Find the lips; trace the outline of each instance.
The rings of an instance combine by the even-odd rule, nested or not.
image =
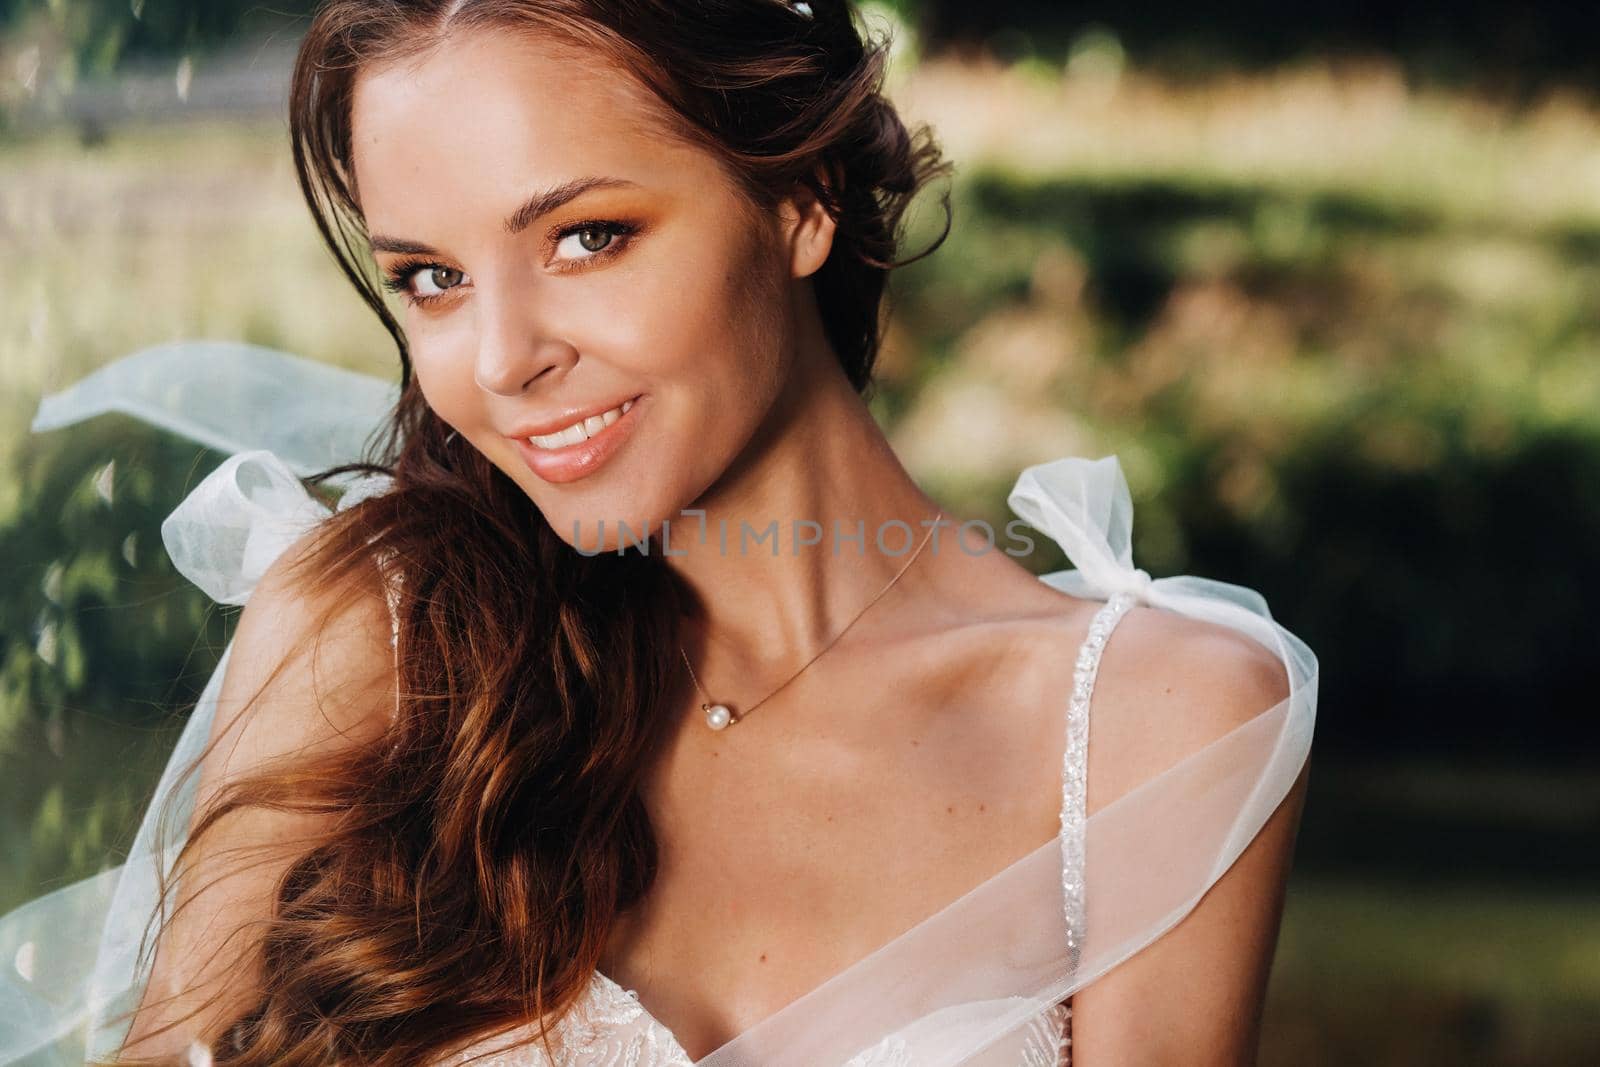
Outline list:
[[[564,428],[545,434],[527,434],[532,444],[541,449],[550,450],[581,442],[596,435],[606,427],[611,425],[631,408],[634,399],[630,398],[621,403],[598,414],[592,414],[571,423]]]
[[[633,433],[648,398],[641,393],[610,408],[565,418],[565,422],[524,428],[511,438],[513,445],[533,473],[549,483],[566,484],[588,476],[597,470],[618,451]]]
[[[506,431],[506,436],[516,438],[546,437],[563,432],[575,424],[582,423],[591,418],[604,415],[608,410],[618,409],[625,403],[631,403],[639,398],[635,396],[613,397],[605,402],[582,406],[572,406],[539,419],[530,420]]]

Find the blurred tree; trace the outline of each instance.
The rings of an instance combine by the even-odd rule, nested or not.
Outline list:
[[[1592,4],[1508,4],[1479,0],[1415,0],[1401,5],[1285,4],[1247,0],[1202,5],[1163,3],[1132,5],[1052,0],[993,0],[979,5],[956,0],[908,0],[900,6],[913,12],[928,50],[983,43],[1002,53],[1036,53],[1059,58],[1077,33],[1095,24],[1111,27],[1138,61],[1201,73],[1225,68],[1275,65],[1287,60],[1347,52],[1380,52],[1398,57],[1414,77],[1448,83],[1489,83],[1513,92],[1531,90],[1550,80],[1580,81],[1600,86],[1600,6]]]
[[[1030,53],[1062,58],[1079,32],[1094,26],[1109,27],[1142,62],[1198,72],[1242,66],[1266,66],[1310,55],[1375,51],[1397,56],[1414,76],[1441,82],[1493,84],[1511,91],[1527,91],[1553,79],[1600,85],[1600,54],[1591,44],[1600,37],[1600,6],[1549,3],[1509,5],[1480,0],[1424,0],[1398,5],[1286,5],[1250,0],[1196,6],[1172,3],[1136,5],[1050,0],[991,0],[983,5],[949,0],[873,0],[913,22],[929,49],[983,45],[1009,57]],[[125,58],[208,50],[235,38],[252,38],[301,25],[318,4],[312,0],[109,0],[0,0],[0,33],[45,25],[86,73],[106,73]]]
[[[0,30],[52,36],[76,61],[79,71],[107,74],[126,58],[208,49],[238,37],[255,37],[299,23],[316,7],[315,0],[274,0],[269,5],[256,0],[0,0]]]
[[[21,441],[7,472],[19,489],[19,508],[0,518],[0,576],[6,594],[0,598],[0,853],[8,858],[0,874],[0,913],[21,903],[45,887],[92,873],[127,844],[176,732],[215,666],[237,611],[220,608],[176,571],[162,543],[160,523],[219,456],[119,414]]]

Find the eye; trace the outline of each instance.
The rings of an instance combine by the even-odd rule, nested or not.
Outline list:
[[[581,265],[617,254],[626,246],[628,238],[637,231],[638,225],[612,220],[590,220],[560,229],[552,235],[557,239],[557,263]],[[564,247],[569,254],[560,254]]]
[[[464,274],[457,270],[437,265],[433,265],[427,268],[417,271],[414,276],[418,279],[418,287],[413,291],[419,296],[436,296],[460,284],[464,278]]]
[[[623,251],[640,228],[639,224],[615,220],[596,219],[574,224],[551,232],[548,237],[555,240],[558,253],[565,245],[569,254],[558,254],[555,259],[561,272],[583,269],[597,262],[611,258]],[[426,305],[446,297],[451,290],[470,282],[470,278],[461,271],[436,262],[412,258],[398,261],[384,269],[383,287],[388,291],[401,294],[412,307]]]
[[[383,285],[387,291],[401,293],[412,305],[424,305],[442,297],[451,289],[458,287],[468,280],[463,272],[442,264],[412,259],[398,262],[387,268]]]

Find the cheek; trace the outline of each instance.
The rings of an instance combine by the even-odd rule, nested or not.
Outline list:
[[[786,297],[785,276],[771,258],[755,255],[743,263],[740,271],[728,279],[723,300],[731,313],[725,327],[726,335],[731,339],[733,370],[741,380],[741,388],[751,399],[769,398],[781,388],[784,377],[789,373],[793,328]]]
[[[665,304],[662,314],[672,324],[673,352],[690,365],[677,368],[704,382],[734,383],[737,393],[748,403],[777,369],[786,330],[782,284],[769,257],[750,251],[725,257],[697,276],[697,285],[679,288]]]
[[[615,294],[608,313],[616,317],[616,308],[633,309],[637,314],[622,313],[638,333],[623,351],[637,351],[673,376],[689,375],[698,380],[740,373],[761,359],[765,339],[772,337],[780,311],[773,277],[775,252],[763,242],[761,235],[748,230],[732,231],[709,220],[675,228],[661,246],[671,245],[629,281],[628,292]]]
[[[473,362],[469,359],[462,359],[433,343],[418,343],[413,341],[411,345],[412,363],[418,386],[430,408],[444,421],[461,432],[471,433],[480,419],[481,406],[477,398],[478,390],[473,379]]]
[[[745,344],[757,346],[751,353],[752,359],[769,362],[779,356],[784,340],[792,333],[788,300],[788,274],[786,261],[780,249],[763,240],[761,233],[752,233],[724,284],[725,300],[735,314],[730,330],[744,339]]]

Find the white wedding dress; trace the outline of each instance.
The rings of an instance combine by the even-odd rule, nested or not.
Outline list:
[[[1192,575],[1154,579],[1131,563],[1131,498],[1116,459],[1067,457],[1022,470],[1007,501],[1019,517],[1060,544],[1074,568],[1041,576],[1055,590],[1103,602],[1078,655],[1072,691],[1062,697],[1061,825],[1054,837],[819,986],[695,1062],[635,994],[596,971],[579,1005],[551,1031],[563,1067],[1041,1067],[1070,1062],[1070,997],[1176,925],[1238,857],[1284,799],[1309,755],[1316,705],[1318,661],[1306,644],[1274,620],[1257,592]],[[221,603],[243,604],[266,567],[302,531],[328,514],[296,477],[352,458],[394,399],[385,383],[250,346],[193,342],[130,355],[42,403],[34,430],[53,429],[111,409],[128,412],[231,454],[163,523],[163,539],[179,571]],[[153,804],[126,864],[32,902],[0,919],[0,1064],[75,1063],[114,1051],[126,1026],[115,1015],[135,1004],[150,962],[137,948],[155,904],[155,868],[171,864],[192,806],[176,775],[203,745],[228,657],[226,648],[157,788],[157,802],[176,792],[173,848],[157,854]],[[1086,818],[1085,793],[1091,697],[1101,651],[1128,608],[1138,602],[1233,628],[1277,654],[1287,673],[1289,695]],[[474,1062],[505,1067],[551,1064],[531,1027],[486,1039],[438,1063]],[[388,488],[384,478],[350,482],[339,507]],[[266,389],[282,407],[262,409]]]

